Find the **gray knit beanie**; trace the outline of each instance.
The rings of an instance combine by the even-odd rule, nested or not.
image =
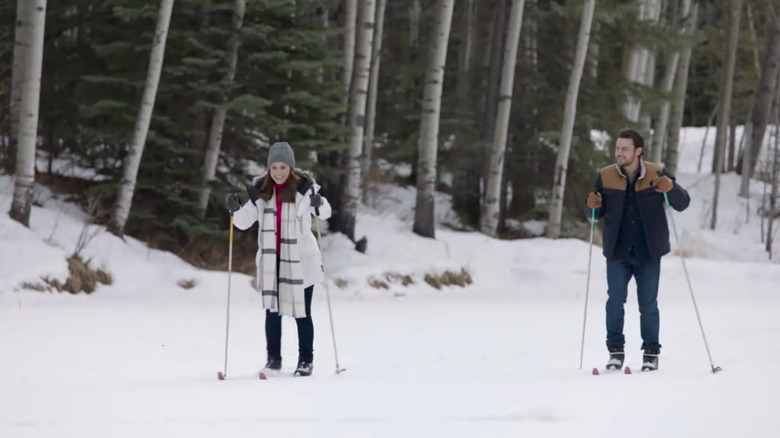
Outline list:
[[[291,169],[295,169],[295,159],[293,150],[287,142],[276,142],[270,147],[267,164],[269,170],[273,162],[282,162],[288,165]]]

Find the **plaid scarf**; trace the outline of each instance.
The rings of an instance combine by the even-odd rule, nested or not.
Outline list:
[[[306,317],[302,267],[299,253],[297,203],[282,203],[280,257],[276,256],[276,206],[275,195],[266,204],[263,214],[261,233],[261,262],[258,270],[259,288],[262,292],[262,299],[264,308],[283,315],[298,318]]]

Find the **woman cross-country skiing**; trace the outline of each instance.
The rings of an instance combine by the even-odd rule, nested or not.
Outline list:
[[[258,249],[255,260],[257,269],[257,288],[262,294],[262,300],[265,311],[265,330],[267,349],[267,362],[262,373],[279,373],[282,367],[281,344],[282,315],[296,318],[298,334],[299,356],[295,376],[310,376],[313,370],[313,344],[314,330],[311,312],[312,295],[315,283],[324,280],[322,265],[322,255],[312,229],[312,215],[324,220],[331,216],[332,210],[327,200],[319,194],[320,187],[311,176],[296,168],[294,152],[287,142],[276,142],[270,149],[267,163],[268,171],[264,176],[256,178],[247,189],[249,200],[242,206],[237,194],[228,194],[225,205],[233,217],[235,226],[242,230],[249,229],[257,220],[259,224],[258,239]]]

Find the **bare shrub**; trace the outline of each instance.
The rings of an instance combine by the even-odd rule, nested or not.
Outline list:
[[[87,220],[81,230],[73,253],[72,257],[80,257],[81,253],[85,248],[101,231],[101,227],[92,224],[96,215],[96,213],[100,204],[97,196],[93,194],[87,197]]]
[[[384,281],[383,280],[372,277],[368,279],[368,284],[372,287],[376,289],[389,289],[389,285]]]
[[[388,272],[384,274],[386,279],[390,282],[394,283],[399,282],[404,286],[407,286],[415,283],[411,275],[406,274],[402,274],[395,272]]]
[[[85,261],[75,254],[67,258],[69,275],[64,283],[56,279],[52,279],[47,277],[43,278],[44,282],[54,289],[61,292],[68,292],[72,294],[76,294],[83,292],[89,294],[95,291],[98,284],[104,284],[109,285],[113,284],[113,277],[109,272],[101,268],[94,269],[89,265],[90,261]]]
[[[40,283],[35,283],[25,282],[21,284],[21,288],[27,290],[32,290],[40,292],[45,292],[50,290],[51,289],[44,284]]]
[[[193,288],[197,285],[197,281],[193,279],[189,279],[185,280],[179,280],[177,283],[178,286],[184,289],[188,290]]]
[[[440,289],[445,286],[449,286],[454,285],[464,287],[467,285],[472,284],[473,280],[469,271],[463,268],[458,272],[447,270],[442,273],[429,273],[424,276],[424,281],[436,289]]]
[[[345,279],[340,278],[336,278],[334,279],[334,283],[338,288],[343,289],[344,289],[348,286],[349,282]]]

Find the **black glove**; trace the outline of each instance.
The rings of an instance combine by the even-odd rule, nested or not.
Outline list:
[[[226,196],[226,207],[231,215],[236,211],[238,211],[241,207],[241,203],[239,198],[236,193],[231,193]]]
[[[322,204],[322,199],[320,195],[315,193],[311,195],[310,196],[310,203],[312,207],[317,208],[321,206]]]
[[[259,198],[259,190],[257,186],[253,184],[252,185],[248,185],[246,186],[246,190],[252,203],[256,205],[257,198],[258,200]]]

